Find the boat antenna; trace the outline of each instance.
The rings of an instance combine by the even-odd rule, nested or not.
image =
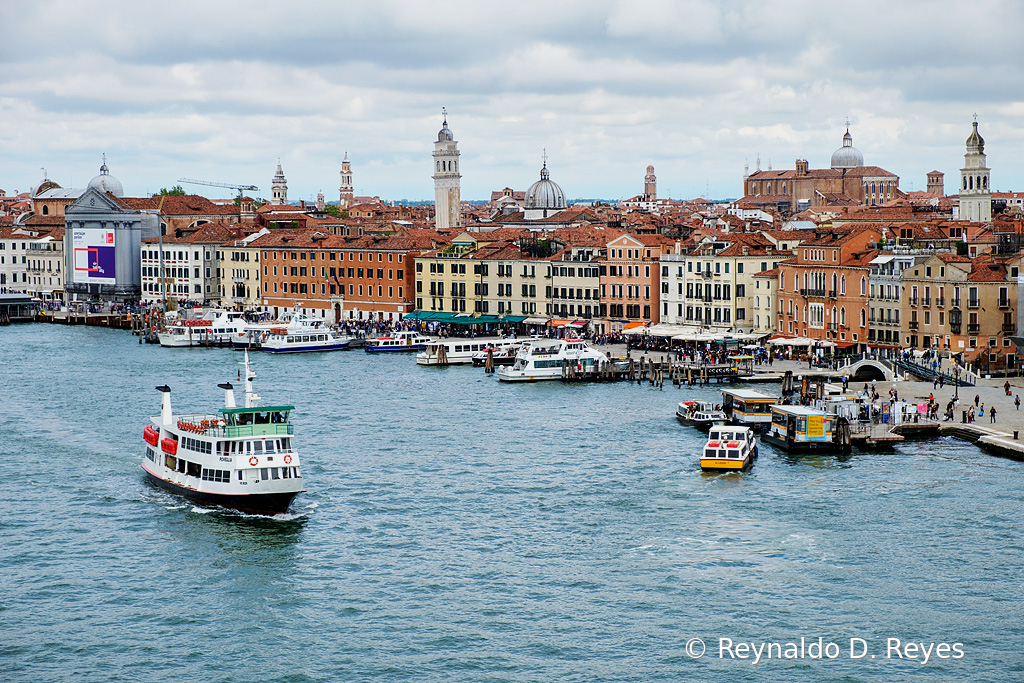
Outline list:
[[[249,363],[248,351],[246,348],[245,352],[244,361],[240,364],[244,367],[245,380],[244,378],[245,396],[245,408],[257,407],[259,404],[260,396],[252,389],[252,381],[256,376]]]

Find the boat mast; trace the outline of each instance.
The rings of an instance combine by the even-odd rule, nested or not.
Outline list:
[[[244,368],[245,406],[247,408],[257,407],[259,404],[260,396],[252,389],[252,381],[255,377],[255,373],[251,368],[249,362],[248,351],[246,348],[244,360],[242,364]]]

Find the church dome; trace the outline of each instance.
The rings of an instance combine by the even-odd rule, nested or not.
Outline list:
[[[123,197],[124,193],[122,184],[118,179],[109,174],[109,170],[105,162],[105,157],[100,169],[100,173],[91,180],[89,182],[87,187],[99,190],[101,192],[108,192],[116,197]]]
[[[853,147],[852,138],[848,128],[843,137],[843,143],[842,147],[836,150],[831,157],[831,169],[847,169],[859,167],[864,165],[864,159],[862,154],[857,148]]]
[[[978,132],[978,125],[977,121],[973,121],[973,129],[971,134],[966,141],[967,150],[970,152],[983,153],[984,151],[984,140]]]
[[[551,179],[545,163],[540,172],[540,180],[532,184],[526,192],[524,204],[526,209],[545,209],[562,210],[566,208],[566,203],[564,193],[561,187]]]
[[[33,196],[38,196],[47,191],[51,189],[60,189],[61,187],[59,184],[45,177],[44,179],[37,188],[33,191]]]
[[[442,127],[438,133],[438,142],[449,142],[454,141],[453,135],[450,129],[448,128],[446,114],[444,115]]]

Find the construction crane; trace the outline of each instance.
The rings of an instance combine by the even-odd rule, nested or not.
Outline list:
[[[178,183],[184,183],[233,189],[237,191],[240,199],[245,191],[251,191],[255,192],[259,190],[259,188],[253,185],[240,185],[206,181],[186,178],[179,178]]]

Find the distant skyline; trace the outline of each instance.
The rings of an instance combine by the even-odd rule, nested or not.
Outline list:
[[[655,165],[659,196],[678,199],[740,197],[744,164],[791,170],[797,158],[807,158],[811,168],[827,168],[849,121],[852,137],[867,163],[895,172],[903,190],[924,190],[927,171],[944,171],[946,192],[955,194],[973,114],[977,113],[995,191],[1024,191],[1024,73],[1024,50],[1018,35],[1024,4],[1015,2],[716,2],[668,0],[521,2],[513,6],[457,0],[437,4],[391,0],[254,5],[191,0],[165,5],[109,0],[101,5],[55,0],[40,4],[6,3],[0,10],[5,33],[4,69],[0,73],[0,189],[29,192],[46,174],[64,187],[83,187],[98,172],[102,154],[129,196],[143,196],[176,185],[181,177],[258,186],[265,199],[279,157],[291,200],[337,199],[341,159],[348,150],[356,193],[389,199],[432,200],[431,155],[444,107],[461,153],[462,198],[477,201],[506,186],[522,191],[539,178],[542,150],[547,149],[549,171],[569,197],[625,198],[642,192],[645,167]],[[185,190],[213,198],[234,196],[230,190],[186,185]]]

